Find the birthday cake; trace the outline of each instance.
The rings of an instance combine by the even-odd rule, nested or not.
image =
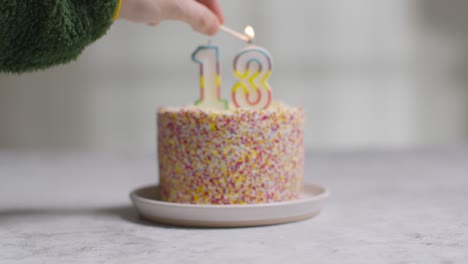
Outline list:
[[[304,112],[302,108],[291,107],[279,102],[274,102],[266,109],[229,108],[225,110],[206,109],[192,106],[173,108],[161,108],[158,112],[158,141],[160,192],[161,199],[168,202],[202,204],[249,204],[279,202],[297,199],[301,191],[304,172]]]
[[[273,102],[271,88],[268,83],[272,68],[271,54],[262,47],[252,45],[251,41],[254,35],[253,28],[246,27],[247,40],[250,44],[238,52],[233,60],[233,72],[237,80],[232,89],[232,105],[221,97],[221,82],[219,52],[218,46],[210,45],[199,46],[192,55],[192,60],[200,66],[200,99],[192,106],[172,108],[161,108],[157,113],[160,198],[164,201],[193,204],[253,204],[279,202],[297,199],[301,193],[304,171],[304,109],[288,106],[280,102]]]

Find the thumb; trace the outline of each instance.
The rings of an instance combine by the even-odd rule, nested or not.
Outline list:
[[[216,15],[209,9],[204,5],[196,1],[192,0],[165,0],[166,7],[161,10],[163,10],[161,19],[176,20],[180,20],[185,22],[191,25],[194,30],[204,34],[210,35],[214,35],[218,30],[220,23]]]

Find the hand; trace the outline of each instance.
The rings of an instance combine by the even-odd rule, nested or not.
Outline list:
[[[224,17],[218,0],[122,0],[119,18],[127,19],[134,22],[146,23],[153,26],[158,24],[164,20],[179,20],[188,23],[196,31],[209,35],[213,35],[218,31],[219,25],[224,23]]]

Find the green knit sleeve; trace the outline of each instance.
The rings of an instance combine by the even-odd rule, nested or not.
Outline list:
[[[76,58],[86,46],[105,34],[112,23],[115,10],[117,6],[118,0],[0,0],[0,72],[11,72],[18,73],[46,68],[58,64],[66,63]]]

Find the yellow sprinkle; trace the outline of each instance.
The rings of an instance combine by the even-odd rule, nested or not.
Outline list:
[[[210,127],[211,131],[216,131],[216,125],[215,127],[214,123],[210,123]]]
[[[179,164],[177,164],[176,163],[175,168],[176,173],[180,174],[182,171],[182,170]]]
[[[257,151],[253,149],[252,150],[251,155],[252,153],[252,158],[256,158],[258,155]]]
[[[229,148],[227,147],[226,146],[223,150],[223,152],[225,155],[229,152]]]

